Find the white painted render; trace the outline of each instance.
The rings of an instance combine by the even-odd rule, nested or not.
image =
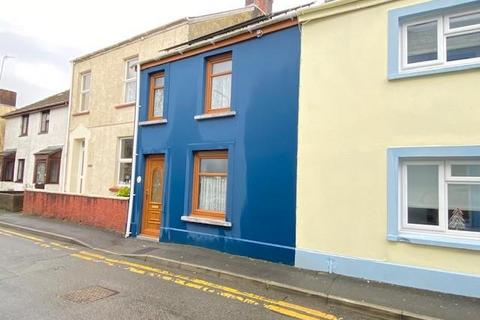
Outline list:
[[[10,182],[0,181],[0,190],[5,191],[10,190],[21,191],[27,188],[34,188],[33,180],[35,161],[35,153],[50,146],[59,146],[63,147],[66,138],[68,113],[68,107],[55,108],[50,109],[49,128],[48,133],[44,133],[40,134],[41,111],[30,113],[29,115],[28,136],[21,136],[21,125],[22,115],[6,119],[4,150],[16,149],[14,176],[14,181],[17,181],[17,175],[18,159],[25,159],[25,163],[23,183]],[[60,184],[45,184],[45,190],[60,191]],[[64,173],[61,168],[59,180],[61,181]],[[62,150],[62,162],[64,161],[63,152]]]

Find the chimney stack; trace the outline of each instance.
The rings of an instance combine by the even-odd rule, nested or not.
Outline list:
[[[16,107],[16,103],[17,93],[15,92],[3,89],[0,89],[0,104]]]
[[[273,0],[246,0],[246,6],[253,5],[251,4],[255,5],[266,14],[272,14]]]

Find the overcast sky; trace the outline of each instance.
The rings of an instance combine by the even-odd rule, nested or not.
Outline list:
[[[70,1],[65,0],[15,0],[11,1],[2,1],[0,12],[0,58],[5,55],[10,55],[16,58],[6,60],[4,72],[0,84],[0,88],[16,91],[18,95],[17,106],[23,106],[66,89],[70,86],[70,61],[74,58],[117,42],[129,37],[185,16],[195,16],[237,8],[244,6],[246,0],[139,0],[135,1],[113,0],[109,1],[95,0]],[[313,0],[274,0],[274,10],[280,10],[311,2]]]

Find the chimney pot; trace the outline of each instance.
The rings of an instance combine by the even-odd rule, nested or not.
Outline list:
[[[2,104],[16,107],[16,103],[17,93],[15,92],[3,89],[0,89],[0,104]]]
[[[273,0],[246,0],[246,6],[251,5],[255,5],[266,14],[271,14],[272,12],[273,4]]]

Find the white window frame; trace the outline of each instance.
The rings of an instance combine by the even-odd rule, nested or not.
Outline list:
[[[416,69],[426,67],[441,65],[444,60],[444,51],[442,50],[443,44],[443,23],[441,17],[435,17],[429,19],[419,20],[402,25],[401,47],[402,53],[401,55],[402,59],[402,69],[406,70],[411,69]],[[430,22],[437,22],[437,60],[426,61],[413,63],[408,63],[408,27],[418,25],[429,23]]]
[[[465,27],[450,29],[450,19],[456,17],[477,13],[480,13],[480,9],[475,9],[477,10],[462,11],[451,14],[435,16],[428,19],[421,19],[404,23],[400,26],[400,32],[401,34],[399,38],[401,42],[399,46],[400,52],[399,56],[401,61],[400,60],[401,71],[406,72],[410,72],[437,69],[444,67],[450,67],[480,63],[480,57],[453,61],[447,61],[447,38],[454,36],[456,36],[480,32],[480,24]],[[408,32],[407,28],[411,26],[427,23],[437,21],[438,60],[434,60],[408,64],[408,38],[407,40]]]
[[[137,73],[135,72],[133,77],[132,78],[128,78],[128,72],[129,66],[128,68],[129,63],[136,60],[138,64],[139,56],[135,56],[124,60],[125,64],[124,69],[125,67],[124,84],[124,90],[123,99],[124,103],[135,103],[137,98],[137,97],[132,101],[128,101],[127,98],[127,85],[130,83],[135,82],[136,84],[137,78]]]
[[[132,163],[133,161],[133,149],[132,152],[132,158],[122,158],[122,150],[123,142],[126,140],[132,140],[133,143],[133,137],[121,137],[123,138],[119,138],[119,145],[117,158],[118,162],[117,175],[117,184],[120,186],[127,186],[131,184],[120,181],[120,176],[121,164],[124,163]],[[131,174],[131,178],[133,178],[133,171]]]
[[[399,234],[414,234],[439,235],[454,239],[470,239],[480,240],[480,232],[452,230],[448,230],[448,186],[457,184],[480,185],[480,177],[455,177],[451,176],[451,165],[460,164],[476,164],[480,165],[480,160],[454,160],[442,159],[440,160],[408,160],[402,161],[400,165],[399,184],[399,216]],[[412,224],[408,224],[408,201],[407,197],[408,193],[407,188],[408,183],[407,178],[407,165],[438,165],[439,185],[439,225],[435,226]]]
[[[90,109],[91,99],[91,93],[92,79],[92,75],[91,71],[86,71],[82,73],[81,72],[80,81],[80,97],[79,112],[84,112],[89,110]],[[84,89],[84,79],[88,74],[90,77],[90,84],[88,89]],[[84,101],[84,95],[88,93],[89,98],[89,102],[85,109],[83,105]]]

